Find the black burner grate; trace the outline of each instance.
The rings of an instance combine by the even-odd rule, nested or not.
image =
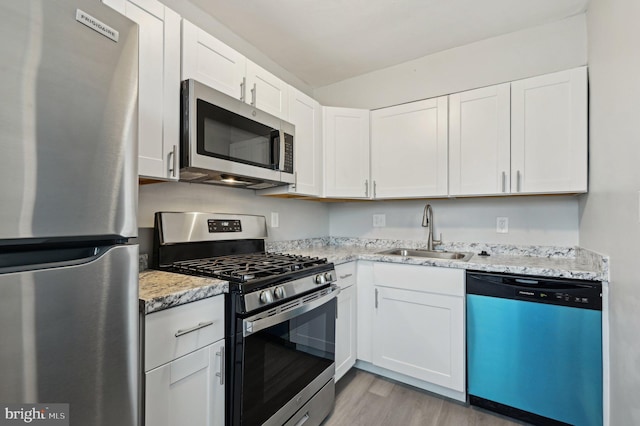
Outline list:
[[[256,279],[276,276],[291,272],[297,271],[327,263],[326,259],[322,258],[276,253],[258,253],[252,254],[234,255],[179,261],[172,264],[172,270],[176,272],[213,277],[239,283],[243,283]]]

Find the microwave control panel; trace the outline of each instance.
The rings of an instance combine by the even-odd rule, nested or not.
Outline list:
[[[284,148],[284,159],[283,172],[290,173],[294,173],[294,143],[293,136],[285,133],[284,135],[285,139]]]

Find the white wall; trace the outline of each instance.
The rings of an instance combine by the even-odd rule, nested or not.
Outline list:
[[[143,228],[154,228],[154,213],[158,211],[198,211],[224,213],[240,213],[262,215],[266,216],[269,236],[268,241],[274,241],[320,237],[329,235],[329,209],[326,204],[312,201],[296,200],[258,196],[251,190],[181,182],[177,183],[162,183],[139,186],[138,225],[141,229],[140,238],[146,240],[141,242],[141,252],[144,252],[150,243],[148,239],[151,233]],[[270,228],[270,212],[277,212],[279,216],[279,228]]]
[[[159,0],[164,4],[176,12],[182,17],[208,32],[221,41],[242,54],[254,62],[272,73],[282,80],[311,96],[313,89],[300,79],[276,63],[260,51],[254,46],[234,33],[222,23],[206,13],[200,8],[187,0]]]
[[[576,196],[557,196],[553,197],[524,197],[429,200],[382,201],[366,203],[340,203],[330,205],[330,234],[334,236],[414,240],[427,240],[427,229],[421,226],[424,206],[427,202],[432,205],[434,220],[434,237],[438,238],[441,232],[445,242],[476,242],[535,245],[575,246],[578,242],[578,201]],[[505,234],[496,234],[496,220],[497,216],[509,218],[509,232]],[[386,228],[376,228],[372,226],[372,214],[386,214]]]
[[[591,0],[588,12],[590,95],[590,193],[580,199],[580,246],[610,255],[610,313],[611,425],[636,425],[640,424],[640,291],[640,271],[638,264],[640,233],[639,205],[640,189],[640,45],[640,2],[636,0]]]
[[[395,66],[356,77],[314,90],[315,97],[324,105],[373,109],[462,91],[585,65],[587,61],[586,15],[582,14],[558,22],[495,37],[427,56]]]

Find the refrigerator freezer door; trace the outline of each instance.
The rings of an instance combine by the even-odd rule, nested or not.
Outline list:
[[[139,369],[138,360],[138,245],[120,245],[105,249],[97,258],[91,257],[69,261],[58,261],[41,270],[37,265],[22,266],[23,272],[0,273],[0,397],[0,401],[22,403],[70,403],[70,424],[100,426],[137,426]]]
[[[98,1],[42,0],[11,0],[0,2],[0,137],[0,195],[0,244],[17,244],[10,239],[46,240],[52,238],[91,239],[95,236],[115,236],[132,237],[136,235],[137,173],[137,118],[138,36],[137,25]],[[112,35],[118,33],[117,42],[103,34]],[[87,22],[93,22],[96,28],[89,28]]]

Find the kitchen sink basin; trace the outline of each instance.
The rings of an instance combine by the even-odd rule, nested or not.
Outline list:
[[[379,252],[376,254],[393,255],[408,257],[420,257],[440,259],[467,261],[473,256],[474,253],[458,252],[435,251],[420,249],[415,249],[397,248]]]

